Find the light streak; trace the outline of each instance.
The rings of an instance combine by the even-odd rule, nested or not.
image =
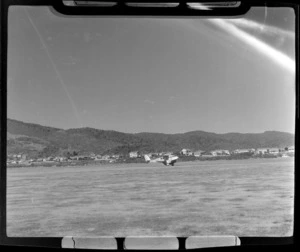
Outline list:
[[[67,87],[59,71],[56,66],[55,62],[53,60],[46,44],[37,27],[34,23],[26,9],[25,10],[26,14],[32,26],[37,34],[40,41],[53,68],[57,77],[59,80],[62,87],[65,92],[73,110],[73,112],[77,120],[79,126],[82,127],[82,124],[74,102],[69,92],[68,91]]]
[[[286,30],[276,27],[259,23],[252,20],[241,18],[238,19],[230,19],[226,20],[226,21],[235,25],[239,27],[247,28],[263,32],[267,34],[271,34],[282,36],[284,36],[295,39],[295,32],[290,31]]]
[[[220,19],[209,19],[210,22],[219,27],[223,29],[234,36],[250,46],[255,49],[259,52],[266,56],[278,65],[294,74],[295,72],[295,61],[285,54],[269,45],[266,43],[260,40],[256,37],[240,29],[234,25],[229,21]]]

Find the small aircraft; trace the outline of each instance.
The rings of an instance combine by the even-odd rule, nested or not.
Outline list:
[[[145,161],[148,163],[162,163],[167,166],[169,165],[174,166],[174,164],[177,160],[180,157],[171,155],[165,155],[162,157],[154,159],[151,159],[148,155],[144,155]]]

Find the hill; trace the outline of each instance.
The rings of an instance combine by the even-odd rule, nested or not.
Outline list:
[[[148,133],[137,133],[135,134],[125,133],[109,130],[102,130],[91,128],[86,128],[70,129],[66,130],[8,119],[7,122],[7,148],[8,154],[24,153],[31,156],[38,157],[44,157],[52,155],[64,155],[68,152],[72,153],[75,151],[81,154],[95,153],[96,154],[124,154],[131,151],[152,152],[172,151],[174,152],[179,151],[184,148],[195,150],[207,150],[222,149],[233,150],[239,148],[287,147],[286,146],[294,145],[294,135],[289,133],[274,131],[267,131],[263,133],[252,134],[233,133],[219,134],[202,131],[195,131],[178,134]]]

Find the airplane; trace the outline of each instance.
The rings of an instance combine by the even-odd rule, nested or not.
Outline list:
[[[145,161],[148,163],[162,163],[167,166],[172,165],[170,166],[174,166],[174,164],[177,160],[180,157],[171,155],[165,155],[162,157],[155,159],[151,160],[151,159],[148,155],[144,155]]]

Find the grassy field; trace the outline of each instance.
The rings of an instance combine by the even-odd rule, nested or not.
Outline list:
[[[258,159],[186,162],[176,163],[174,167],[168,167],[158,164],[117,164],[79,167],[52,167],[14,168],[8,169],[7,188],[7,228],[8,236],[50,236],[54,237],[70,235],[85,236],[99,236],[110,235],[118,237],[123,237],[128,235],[151,236],[157,235],[161,236],[220,235],[255,236],[291,236],[293,229],[294,175],[294,158],[277,158],[275,159]]]

